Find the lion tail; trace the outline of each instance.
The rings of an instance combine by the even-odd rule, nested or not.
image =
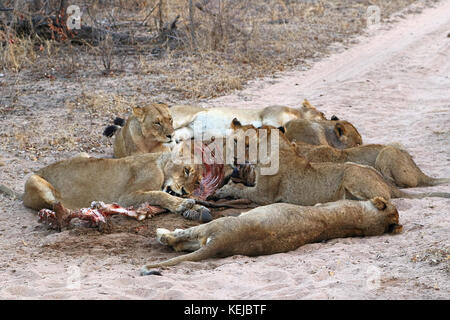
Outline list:
[[[411,193],[402,191],[398,189],[393,189],[392,196],[394,198],[398,198],[417,199],[421,199],[429,197],[450,198],[450,193],[440,192],[433,192],[415,193]]]
[[[117,130],[118,130],[125,125],[125,119],[118,117],[117,116],[114,120],[114,125],[107,126],[103,132],[103,135],[110,138],[111,137],[115,134]]]
[[[158,263],[150,264],[146,265],[141,268],[141,275],[148,275],[153,274],[153,270],[150,269],[154,268],[172,266],[185,261],[198,261],[210,258],[216,255],[217,251],[215,247],[212,243],[208,243],[208,244],[193,252],[188,254],[178,256],[174,258],[163,261]]]
[[[424,177],[422,179],[422,183],[425,185],[430,186],[434,186],[444,184],[450,184],[450,179],[448,178],[434,178],[427,176],[424,173]]]

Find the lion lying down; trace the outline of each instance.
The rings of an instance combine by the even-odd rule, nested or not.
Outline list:
[[[407,193],[400,190],[386,181],[381,174],[371,167],[348,162],[344,163],[332,163],[328,162],[318,163],[310,162],[296,152],[295,147],[284,135],[282,131],[269,126],[262,126],[261,129],[267,129],[268,141],[272,141],[269,137],[274,129],[279,131],[279,164],[278,173],[271,175],[261,175],[261,170],[265,165],[258,163],[252,166],[244,176],[251,180],[239,185],[231,181],[215,192],[216,198],[226,198],[247,199],[261,205],[282,202],[303,205],[308,205],[336,201],[341,199],[364,200],[380,197],[388,200],[392,198],[410,198],[441,197],[450,198],[450,194],[434,192],[424,193]],[[260,139],[255,135],[253,139]],[[242,134],[238,131],[234,134]],[[269,143],[268,148],[272,147]]]
[[[108,137],[115,135],[114,146],[114,157],[119,158],[142,153],[159,152],[170,151],[170,149],[166,144],[171,142],[174,131],[172,124],[173,121],[167,104],[162,103],[155,103],[140,107],[134,107],[131,114],[126,121],[122,119],[118,118],[114,121],[115,125],[108,126],[102,134]]]
[[[102,134],[108,137],[115,136],[114,145],[114,157],[119,158],[137,154],[156,152],[170,151],[179,142],[188,140],[194,137],[194,128],[199,129],[207,141],[212,136],[226,136],[230,121],[237,115],[241,119],[256,125],[265,124],[269,125],[280,126],[293,119],[325,120],[325,115],[305,100],[301,108],[291,108],[283,106],[271,106],[259,109],[247,109],[224,107],[206,108],[188,105],[177,105],[170,108],[166,103],[154,103],[139,107],[132,108],[132,113],[127,120],[116,118],[113,125],[107,126]]]
[[[165,266],[172,266],[184,261],[198,261],[214,257],[224,257],[234,255],[256,256],[290,251],[308,243],[318,242],[335,238],[362,236],[376,236],[387,232],[396,233],[401,232],[402,227],[399,223],[399,215],[394,205],[382,198],[377,197],[368,201],[361,201],[345,200],[308,207],[279,203],[255,208],[237,217],[226,217],[217,219],[205,224],[189,228],[184,230],[178,229],[172,232],[166,229],[157,229],[157,240],[162,244],[171,246],[177,251],[195,251],[165,261],[144,266],[141,271],[142,275],[151,274],[150,269]]]
[[[52,209],[56,204],[60,204],[69,209],[77,209],[90,206],[92,201],[103,201],[107,203],[117,203],[123,207],[137,206],[145,202],[182,215],[187,218],[203,221],[209,221],[213,218],[206,207],[196,204],[194,199],[180,198],[190,196],[199,185],[202,178],[202,169],[200,165],[185,165],[173,163],[171,153],[149,153],[117,159],[106,159],[92,158],[83,154],[74,158],[55,163],[41,169],[34,174],[26,181],[23,199],[24,205],[35,210],[40,210],[45,208]]]
[[[294,119],[325,120],[324,114],[318,110],[305,99],[301,108],[292,108],[284,106],[269,106],[264,108],[252,109],[247,109],[228,107],[222,107],[202,108],[197,106],[183,105],[177,105],[170,108],[173,119],[173,124],[175,129],[174,138],[177,142],[190,139],[194,136],[194,130],[200,130],[207,140],[212,136],[219,137],[223,137],[227,135],[229,125],[233,118],[237,117],[243,122],[252,124],[256,126],[267,125],[271,125],[277,127],[283,125],[289,121]]]
[[[302,143],[306,143],[312,145],[328,145],[340,149],[355,147],[362,144],[362,138],[358,131],[350,122],[342,120],[336,120],[332,121],[326,120],[316,120],[314,121],[299,119],[287,122],[284,126],[286,136],[291,142]]]
[[[395,146],[387,145],[372,144],[355,147],[342,150],[336,149],[329,146],[314,146],[299,144],[296,147],[296,151],[303,156],[310,162],[333,162],[337,163],[352,162],[373,167],[382,174],[385,179],[400,187],[410,187],[429,186],[450,183],[450,179],[446,178],[432,178],[423,173],[413,160],[411,155],[406,151]]]

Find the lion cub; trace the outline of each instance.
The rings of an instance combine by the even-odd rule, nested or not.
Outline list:
[[[337,238],[349,237],[374,236],[381,235],[386,232],[397,233],[401,232],[402,227],[399,223],[399,215],[394,205],[382,198],[378,197],[367,201],[343,200],[336,202],[307,207],[281,203],[273,204],[256,208],[244,213],[237,217],[226,217],[217,219],[205,224],[189,228],[184,230],[178,229],[172,232],[166,229],[157,229],[157,240],[162,244],[171,246],[177,251],[195,251],[165,261],[144,266],[141,271],[142,275],[150,274],[150,269],[165,266],[171,266],[184,261],[197,261],[214,257],[224,257],[234,255],[240,255],[253,256],[279,253],[294,250],[305,244]]]
[[[170,148],[164,143],[171,143],[174,130],[172,122],[172,117],[170,113],[168,105],[163,103],[155,103],[142,107],[133,107],[132,114],[124,123],[123,119],[116,118],[115,123],[117,125],[108,126],[103,133],[106,137],[112,137],[115,133],[114,150],[114,158],[120,158],[137,154],[155,152],[170,151]]]

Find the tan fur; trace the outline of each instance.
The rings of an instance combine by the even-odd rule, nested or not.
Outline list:
[[[142,153],[170,151],[170,148],[163,144],[171,142],[174,131],[172,123],[172,118],[168,106],[161,103],[155,103],[142,107],[134,107],[132,113],[127,120],[123,128],[119,129],[115,136],[114,147],[114,157],[119,158]]]
[[[424,174],[416,164],[408,152],[392,145],[388,145],[370,144],[342,150],[336,149],[329,146],[312,146],[301,144],[296,146],[297,152],[301,154],[311,162],[352,162],[373,167],[381,173],[386,180],[391,182],[400,187],[410,187],[427,186],[450,183],[450,179],[438,179],[430,177]]]
[[[310,120],[326,120],[324,113],[321,112],[315,107],[306,99],[305,99],[300,110],[303,119]]]
[[[160,243],[170,246],[177,251],[194,251],[194,252],[161,262],[147,265],[142,270],[143,274],[149,273],[149,269],[164,266],[171,266],[184,261],[198,261],[209,258],[236,255],[254,256],[272,254],[294,250],[305,244],[343,237],[377,236],[387,232],[397,233],[401,232],[402,227],[399,223],[399,215],[394,205],[382,198],[376,198],[369,201],[362,201],[342,200],[337,202],[309,207],[278,203],[260,207],[251,210],[236,217],[226,217],[214,220],[206,224],[172,232],[165,229],[157,229],[157,238]]]
[[[286,130],[286,136],[290,141],[300,143],[305,143],[313,145],[329,145],[339,149],[354,147],[362,144],[362,140],[361,136],[355,127],[349,122],[340,120],[336,121],[320,120],[322,121],[312,121],[300,119],[298,120],[293,120],[285,124],[284,126]]]
[[[345,199],[366,200],[379,197],[389,200],[393,197],[420,198],[429,196],[444,197],[450,197],[449,193],[433,193],[411,194],[400,191],[394,186],[387,183],[380,173],[371,167],[348,162],[344,163],[314,163],[310,162],[298,154],[293,144],[285,137],[283,133],[279,131],[279,171],[273,175],[262,175],[260,169],[264,166],[259,163],[254,166],[254,175],[245,174],[254,181],[253,187],[247,187],[252,183],[238,184],[230,182],[217,191],[214,195],[219,198],[229,197],[247,199],[262,205],[279,202],[283,202],[301,205],[311,205]],[[275,128],[262,126],[268,130],[268,137]],[[240,135],[240,130],[235,133]],[[268,149],[272,148],[269,143]]]
[[[205,110],[205,108],[199,106],[189,105],[175,105],[170,107],[170,112],[173,118],[173,127],[176,129],[186,126],[190,123],[191,123],[195,115],[200,112]]]
[[[175,164],[171,159],[172,153],[149,153],[116,159],[104,159],[84,157],[79,156],[52,164],[39,170],[26,181],[23,199],[24,205],[36,210],[47,208],[52,209],[57,202],[70,209],[76,209],[90,206],[92,201],[103,201],[107,203],[117,203],[125,207],[138,205],[145,202],[162,207],[172,212],[181,213],[194,207],[194,211],[205,207],[194,205],[195,201],[191,199],[184,199],[165,193],[169,186],[174,193],[189,196],[199,184],[201,177],[201,168],[193,165]]]

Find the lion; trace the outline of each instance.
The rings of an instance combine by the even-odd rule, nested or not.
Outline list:
[[[225,217],[214,220],[208,223],[183,230],[179,228],[173,232],[161,228],[157,229],[157,239],[161,244],[170,246],[177,251],[194,251],[165,261],[146,265],[141,270],[142,275],[152,274],[151,268],[172,266],[184,261],[196,261],[216,257],[225,257],[235,255],[255,256],[273,254],[291,251],[305,244],[323,241],[336,238],[351,237],[374,236],[381,235],[385,233],[401,233],[402,227],[399,223],[399,215],[395,206],[381,197],[377,197],[367,201],[342,200],[335,202],[307,207],[283,203],[279,203],[258,207],[242,214],[237,217]]]
[[[310,162],[352,162],[373,167],[382,174],[385,179],[399,187],[408,188],[424,186],[432,186],[442,184],[450,183],[450,179],[446,178],[432,178],[423,173],[414,161],[411,155],[406,151],[396,146],[392,145],[370,144],[341,150],[328,146],[316,146],[312,147],[308,145],[298,144],[295,150],[302,155]]]
[[[279,129],[268,126],[263,126],[259,128],[267,131],[268,141],[271,141],[270,137],[274,129],[278,131],[279,137],[277,146],[279,166],[275,175],[261,174],[261,170],[267,166],[260,163],[246,165],[241,163],[241,167],[250,166],[255,174],[245,174],[255,182],[237,184],[230,181],[214,193],[216,198],[230,198],[247,199],[261,205],[282,202],[306,206],[345,199],[360,200],[366,200],[378,197],[382,197],[387,200],[400,197],[409,198],[440,197],[450,198],[450,194],[435,192],[415,194],[406,193],[387,182],[379,172],[371,167],[350,162],[342,163],[312,163],[297,153],[294,146]],[[271,154],[273,146],[268,143],[268,150]],[[258,135],[253,143],[260,145]],[[242,131],[237,131],[235,135],[241,135]]]
[[[167,152],[142,154],[116,159],[103,159],[90,157],[86,154],[82,154],[71,159],[60,161],[39,170],[28,178],[25,185],[25,192],[23,196],[24,206],[37,210],[45,208],[52,209],[55,205],[60,203],[65,207],[71,209],[77,209],[90,206],[92,201],[102,201],[108,203],[117,203],[123,207],[134,206],[147,202],[152,205],[159,206],[171,212],[181,214],[188,219],[197,220],[204,222],[212,219],[210,212],[206,207],[196,204],[194,199],[187,199],[199,185],[202,175],[202,168],[198,165],[179,164],[172,159],[173,154]]]
[[[286,132],[286,136],[291,142],[305,143],[313,145],[328,145],[339,149],[343,149],[358,146],[362,144],[362,138],[358,131],[350,122],[342,120],[317,120],[313,121],[301,119],[297,119],[288,122],[284,125]]]
[[[115,133],[114,150],[114,158],[120,158],[137,154],[168,151],[171,149],[167,144],[172,142],[172,137],[174,133],[173,122],[168,105],[163,103],[155,103],[140,107],[133,107],[132,113],[125,122],[124,119],[116,118],[115,125],[109,126],[105,129],[103,134],[111,138]]]
[[[223,137],[227,135],[230,121],[237,116],[241,121],[258,126],[265,125],[280,126],[294,119],[325,120],[325,115],[314,107],[305,99],[301,108],[292,108],[284,106],[269,106],[261,109],[247,109],[227,107],[202,108],[197,106],[183,105],[172,106],[170,109],[173,119],[175,131],[174,138],[176,142],[190,139],[194,137],[195,130],[199,130],[204,136],[207,141],[211,137]]]

